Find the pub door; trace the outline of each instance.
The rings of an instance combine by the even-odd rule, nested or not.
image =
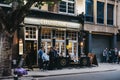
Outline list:
[[[32,66],[38,65],[37,64],[37,41],[26,41],[25,44],[26,51],[25,52],[26,57],[25,62],[26,63],[28,63],[32,64]],[[29,66],[27,64],[25,65]]]

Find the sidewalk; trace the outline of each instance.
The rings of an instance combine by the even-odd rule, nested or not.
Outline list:
[[[55,76],[63,75],[78,74],[83,74],[87,73],[102,72],[111,71],[120,70],[120,68],[119,70],[120,64],[117,64],[113,63],[115,64],[111,63],[99,63],[99,66],[97,67],[91,67],[77,68],[65,68],[57,70],[50,70],[42,71],[40,70],[35,68],[33,71],[28,71],[28,75],[23,76],[24,78],[27,77],[25,78],[32,77],[40,77]],[[14,78],[12,76],[10,77],[7,78],[9,79],[10,78]],[[0,79],[2,79],[1,77]]]
[[[106,63],[99,63],[99,66],[97,67],[91,67],[77,68],[66,68],[59,70],[53,70],[41,71],[37,69],[33,71],[29,71],[27,76],[38,77],[54,76],[62,75],[77,74],[89,73],[93,72],[91,73],[95,72],[99,72],[108,71],[118,70],[120,66],[120,64],[114,64],[110,63],[112,64]]]

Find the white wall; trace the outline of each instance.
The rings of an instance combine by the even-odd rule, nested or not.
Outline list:
[[[85,15],[85,0],[76,0],[76,14],[81,14],[83,11]]]

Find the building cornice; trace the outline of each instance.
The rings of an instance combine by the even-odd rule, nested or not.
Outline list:
[[[95,24],[97,25],[91,24],[87,24],[87,22],[84,26],[84,30],[87,31],[95,32],[100,33],[107,33],[105,34],[109,33],[116,34],[118,33],[118,27],[110,26],[101,25]]]

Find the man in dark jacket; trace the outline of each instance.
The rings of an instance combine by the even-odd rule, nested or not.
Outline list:
[[[57,50],[55,46],[53,49],[54,53],[54,60],[55,68],[57,68],[58,70],[59,66],[59,55]]]
[[[54,52],[53,47],[51,47],[49,53],[50,64],[49,65],[49,69],[54,69],[54,65],[55,67],[54,62]]]

